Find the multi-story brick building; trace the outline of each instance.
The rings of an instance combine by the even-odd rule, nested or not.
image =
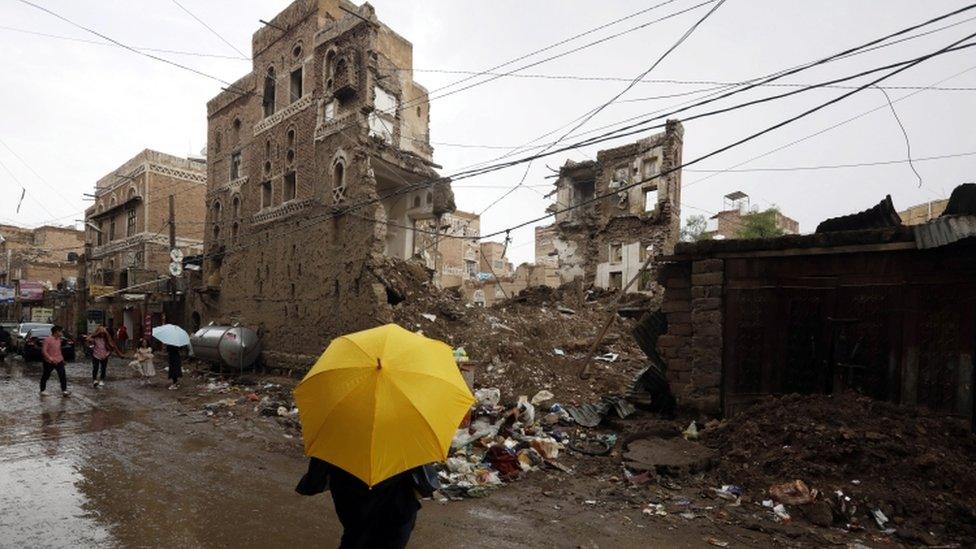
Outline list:
[[[596,161],[568,162],[561,168],[556,184],[556,202],[549,211],[555,211],[555,234],[552,240],[560,278],[563,283],[579,279],[603,288],[621,288],[640,273],[638,280],[628,291],[652,292],[656,284],[653,264],[642,273],[641,268],[649,254],[669,253],[679,238],[681,170],[671,171],[681,164],[683,129],[678,121],[668,121],[665,131],[628,145],[598,152]]]
[[[174,196],[175,208],[176,246],[187,255],[201,253],[203,243],[206,185],[206,160],[181,158],[148,149],[141,152],[99,180],[95,187],[95,201],[85,212],[86,238],[90,250],[86,255],[86,287],[89,293],[89,318],[94,322],[104,322],[113,328],[124,322],[130,334],[139,335],[147,314],[161,316],[166,293],[166,283],[158,282],[169,274],[170,255],[169,238],[169,197]]]
[[[337,334],[374,325],[391,315],[383,270],[392,258],[409,258],[418,251],[418,228],[454,209],[449,182],[437,179],[428,134],[429,109],[426,90],[412,80],[412,44],[378,20],[371,5],[358,6],[343,0],[296,0],[252,36],[253,70],[208,102],[208,176],[205,278],[210,288],[196,311],[204,319],[243,323],[260,331],[269,361],[304,364]]]
[[[430,269],[435,270],[435,280],[440,287],[445,288],[459,287],[467,280],[477,276],[480,259],[480,247],[478,241],[473,238],[480,235],[480,217],[474,213],[459,211],[443,214],[439,227],[433,222],[424,225],[432,232],[436,228],[440,234],[436,236],[428,232],[418,235],[418,249],[414,252],[421,256]]]

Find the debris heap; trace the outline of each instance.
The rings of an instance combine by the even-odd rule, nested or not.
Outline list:
[[[704,441],[723,456],[712,473],[716,481],[739,484],[755,499],[785,500],[771,489],[790,485],[790,492],[802,492],[803,505],[787,506],[790,514],[824,526],[885,531],[913,543],[932,543],[976,538],[976,469],[972,466],[976,451],[976,439],[964,423],[956,419],[936,416],[923,410],[898,406],[849,393],[837,395],[792,395],[767,399],[706,434]]]

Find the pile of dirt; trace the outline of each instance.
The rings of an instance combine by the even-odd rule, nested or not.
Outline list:
[[[767,399],[707,432],[704,442],[724,457],[710,474],[717,483],[741,485],[754,500],[767,499],[770,486],[800,480],[820,493],[814,503],[796,507],[793,514],[830,526],[890,530],[904,541],[929,543],[976,538],[976,471],[972,463],[976,453],[976,437],[961,421],[848,393],[840,395],[793,395]],[[879,526],[876,510],[880,510],[883,526]]]
[[[396,281],[395,294],[405,297],[393,305],[394,320],[405,328],[422,331],[425,335],[464,349],[470,359],[476,386],[500,388],[504,402],[514,402],[518,395],[530,396],[543,389],[554,392],[557,402],[565,404],[596,402],[606,394],[624,394],[646,361],[646,356],[637,345],[632,334],[635,321],[617,316],[595,355],[605,358],[596,362],[590,378],[582,381],[577,375],[581,361],[610,314],[617,294],[570,286],[559,288],[531,288],[509,299],[486,308],[466,303],[457,291],[441,290],[416,275],[416,268],[393,265],[385,270],[387,280]]]

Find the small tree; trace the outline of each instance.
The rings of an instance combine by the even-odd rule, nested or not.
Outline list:
[[[742,217],[741,225],[737,231],[735,237],[742,239],[770,238],[783,235],[786,232],[780,227],[776,223],[779,212],[778,207],[773,206],[766,210],[761,212],[752,213]]]
[[[685,227],[681,229],[680,239],[685,242],[694,242],[710,238],[706,233],[707,225],[707,218],[703,215],[691,215],[686,221]]]
[[[681,242],[696,242],[710,238],[705,232],[709,221],[702,215],[694,215],[689,217],[681,231]]]

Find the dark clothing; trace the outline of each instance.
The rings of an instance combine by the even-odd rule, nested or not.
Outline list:
[[[180,352],[180,348],[172,345],[167,345],[166,348],[168,356],[168,378],[172,380],[174,384],[182,377],[182,358]]]
[[[100,379],[104,381],[106,377],[108,358],[100,359],[93,357],[92,360],[92,378],[94,382]]]
[[[11,341],[10,335],[5,328],[0,327],[0,344],[10,345]]]
[[[40,384],[40,391],[45,391],[47,382],[51,375],[52,371],[56,371],[58,376],[59,381],[62,392],[67,391],[67,380],[64,361],[57,364],[49,363],[45,361],[43,364],[43,369]]]
[[[415,470],[403,472],[379,483],[371,489],[361,480],[341,469],[316,458],[311,458],[308,471],[296,488],[297,492],[304,495],[314,495],[327,489],[331,490],[336,512],[344,530],[339,549],[354,548],[405,548],[415,524],[417,512],[421,506],[416,496],[413,475]]]

